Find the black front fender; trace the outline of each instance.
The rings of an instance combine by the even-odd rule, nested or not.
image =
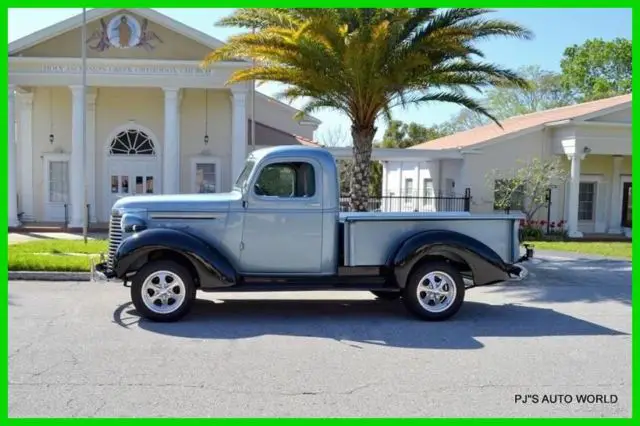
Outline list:
[[[117,250],[114,256],[114,270],[116,277],[123,279],[127,273],[134,271],[141,266],[141,261],[145,261],[152,252],[162,251],[168,253],[174,253],[186,257],[197,271],[202,283],[207,283],[207,287],[212,286],[206,281],[214,280],[218,282],[217,286],[233,286],[237,281],[237,272],[229,260],[215,247],[200,238],[181,230],[166,228],[153,228],[139,232],[124,240]]]
[[[462,261],[468,265],[473,275],[475,285],[487,285],[509,279],[509,272],[513,270],[513,266],[504,262],[496,252],[483,243],[471,237],[457,232],[445,230],[430,230],[414,234],[399,244],[390,254],[387,261],[387,266],[394,271],[396,281],[399,286],[404,287],[412,268],[425,257],[444,257],[458,262]]]

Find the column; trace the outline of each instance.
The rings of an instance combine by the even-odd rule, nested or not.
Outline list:
[[[245,163],[247,154],[248,137],[247,130],[248,125],[247,120],[246,103],[247,91],[244,89],[238,89],[234,88],[232,91],[232,140],[231,159],[232,169],[231,184],[235,182],[241,173]]]
[[[381,209],[383,212],[390,211],[389,186],[389,181],[388,183],[389,175],[389,161],[385,159],[382,163],[383,170],[382,183],[382,192]]]
[[[20,225],[17,214],[17,181],[16,158],[15,133],[16,132],[15,123],[15,86],[9,84],[8,91],[8,149],[8,187],[8,227],[15,227]]]
[[[82,228],[84,223],[85,204],[84,195],[84,184],[86,176],[84,169],[84,152],[83,129],[85,114],[84,89],[82,85],[76,86],[70,86],[72,93],[72,150],[70,158],[70,215],[69,228]]]
[[[180,149],[179,102],[180,88],[164,88],[164,109],[165,115],[163,165],[163,174],[162,185],[164,194],[178,194],[180,191]]]
[[[577,153],[568,154],[568,157],[571,162],[571,169],[569,185],[568,210],[567,226],[568,236],[574,238],[581,238],[583,235],[578,229],[579,192],[580,176],[581,156]]]
[[[416,179],[417,181],[415,186],[416,192],[411,196],[413,196],[412,200],[414,205],[413,207],[415,211],[419,211],[426,203],[426,200],[422,198],[424,193],[424,186],[421,181],[421,168],[423,163],[419,161],[417,164],[417,175]],[[426,162],[423,164],[427,164]]]
[[[469,154],[464,154],[463,152],[460,167],[458,181],[455,182],[454,197],[463,197],[466,189],[471,187],[471,183],[469,177]]]
[[[610,191],[609,216],[608,233],[613,234],[622,234],[621,223],[622,201],[621,196],[621,167],[623,156],[617,155],[613,155],[613,167]]]
[[[388,195],[388,162],[387,160],[383,160],[382,162],[381,160],[382,166],[382,188],[381,192],[383,197],[387,195]]]
[[[96,174],[96,157],[95,153],[96,145],[96,98],[97,94],[95,88],[86,94],[87,107],[86,112],[86,140],[85,145],[86,153],[87,175],[86,182],[87,188],[87,203],[90,204],[89,221],[93,223],[97,222],[96,190],[95,186]]]
[[[398,182],[398,189],[397,198],[392,199],[391,202],[392,202],[391,207],[392,211],[397,212],[402,212],[403,202],[404,188],[403,184],[404,174],[404,162],[401,161],[399,165]]]
[[[34,218],[34,202],[33,195],[34,191],[33,178],[33,134],[32,127],[33,105],[33,93],[28,92],[18,93],[19,109],[18,147],[18,154],[20,169],[20,196],[22,216],[22,221],[32,221]]]

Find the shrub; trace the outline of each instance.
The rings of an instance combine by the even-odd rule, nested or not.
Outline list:
[[[529,221],[524,219],[520,221],[520,239],[523,241],[538,241],[548,239],[558,240],[559,239],[563,239],[567,236],[566,231],[564,228],[565,220],[549,222],[549,231],[547,234],[547,220],[542,220],[538,221],[534,220]]]

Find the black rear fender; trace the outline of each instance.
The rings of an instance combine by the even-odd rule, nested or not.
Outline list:
[[[397,286],[404,287],[409,275],[416,265],[430,259],[446,259],[451,262],[461,271],[467,270],[471,272],[475,285],[485,285],[507,280],[512,266],[505,263],[497,253],[489,247],[478,240],[457,232],[444,230],[432,230],[416,233],[399,244],[388,257],[387,267],[392,268]]]
[[[215,247],[201,239],[181,230],[166,228],[154,228],[142,231],[124,240],[116,252],[114,258],[114,271],[117,277],[122,279],[127,275],[138,270],[146,263],[150,261],[164,258],[176,261],[187,267],[193,272],[201,287],[226,287],[234,285],[237,281],[237,274],[235,269],[225,256]]]

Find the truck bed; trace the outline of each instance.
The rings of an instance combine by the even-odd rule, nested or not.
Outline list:
[[[473,214],[466,212],[437,212],[417,213],[411,212],[403,213],[381,212],[348,212],[339,214],[339,224],[340,264],[349,267],[383,265],[394,244],[417,232],[429,230],[448,230],[458,232],[474,238],[490,247],[507,263],[514,262],[519,256],[518,223],[524,216],[520,214]]]

